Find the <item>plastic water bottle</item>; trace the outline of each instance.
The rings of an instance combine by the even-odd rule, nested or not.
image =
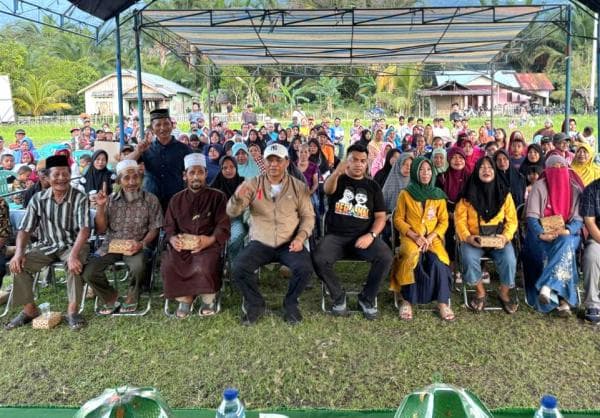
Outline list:
[[[238,390],[233,388],[226,388],[223,394],[223,399],[216,413],[216,418],[245,418],[245,409],[242,403],[238,397]]]
[[[556,397],[549,395],[544,395],[541,400],[540,404],[540,408],[535,412],[534,418],[564,418],[560,412],[557,407],[558,402]]]

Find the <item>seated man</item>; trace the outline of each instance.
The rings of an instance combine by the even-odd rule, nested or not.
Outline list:
[[[63,155],[47,157],[46,166],[49,173],[50,188],[34,195],[27,207],[27,211],[20,225],[17,237],[15,254],[10,263],[10,270],[14,274],[13,295],[14,306],[24,305],[23,311],[4,327],[9,330],[29,323],[40,314],[34,302],[33,289],[33,275],[52,263],[59,261],[66,262],[68,303],[67,320],[71,330],[78,330],[83,326],[84,320],[78,313],[78,308],[82,298],[83,282],[80,275],[89,252],[88,240],[90,233],[89,201],[87,196],[70,186],[70,170],[67,157]],[[26,251],[30,236],[37,229],[38,240]]]
[[[347,311],[345,290],[341,287],[334,270],[335,262],[346,254],[371,263],[371,268],[362,292],[358,296],[359,304],[365,317],[370,320],[375,319],[377,315],[375,301],[381,281],[389,272],[392,262],[392,254],[389,248],[382,240],[377,238],[384,228],[386,221],[386,206],[380,186],[373,180],[365,177],[368,161],[367,149],[363,146],[355,144],[348,148],[347,161],[342,161],[324,184],[324,191],[329,197],[329,207],[326,219],[326,234],[312,255],[316,273],[329,289],[334,303],[332,310],[333,315],[345,315]]]
[[[226,213],[227,197],[220,191],[206,186],[207,169],[204,154],[192,153],[184,157],[184,178],[187,184],[187,188],[174,195],[170,200],[165,219],[165,233],[170,245],[167,250],[162,262],[161,273],[164,283],[164,295],[166,299],[175,299],[180,302],[176,314],[177,318],[184,318],[189,316],[194,298],[199,295],[202,299],[199,316],[208,316],[216,314],[216,295],[221,286],[223,262],[222,258],[223,250],[230,236],[230,220]],[[191,240],[193,247],[187,247]]]
[[[105,188],[96,195],[96,209],[95,222],[97,234],[106,234],[106,238],[102,246],[85,267],[82,277],[91,286],[104,305],[98,313],[105,315],[112,314],[118,310],[123,313],[136,312],[140,284],[144,279],[151,251],[147,250],[156,238],[163,221],[162,211],[157,196],[141,190],[141,178],[137,163],[132,160],[125,159],[118,163],[116,168],[117,176],[116,182],[120,186],[120,190],[107,196]],[[118,299],[118,291],[109,284],[104,271],[111,265],[120,260],[126,262],[131,280],[125,301],[120,303]],[[123,254],[109,253],[109,243],[114,240],[126,240],[128,246]]]
[[[289,324],[298,324],[302,319],[298,306],[298,299],[309,280],[312,272],[312,267],[309,253],[304,247],[304,243],[311,235],[315,220],[314,212],[307,186],[287,173],[289,162],[288,151],[282,144],[272,144],[267,147],[264,153],[267,172],[242,183],[227,203],[227,213],[232,218],[239,217],[246,208],[250,207],[250,242],[240,253],[234,263],[232,270],[233,279],[242,292],[244,299],[242,325],[253,325],[265,313],[265,301],[259,290],[255,271],[261,266],[277,261],[291,269],[292,274],[283,305],[285,313],[284,318]]]
[[[580,213],[583,218],[589,234],[584,253],[582,264],[585,292],[585,296],[583,302],[585,306],[585,320],[595,324],[600,323],[600,218],[600,180],[595,180],[587,186],[584,190],[580,207]]]

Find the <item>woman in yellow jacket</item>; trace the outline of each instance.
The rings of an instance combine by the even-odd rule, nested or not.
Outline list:
[[[517,304],[510,299],[510,289],[514,287],[516,270],[516,257],[511,241],[517,229],[518,223],[515,205],[509,191],[496,175],[496,168],[493,159],[486,156],[478,161],[460,200],[456,207],[454,218],[456,231],[460,245],[461,262],[463,273],[463,279],[467,284],[476,286],[476,294],[469,303],[470,308],[476,312],[480,312],[485,308],[487,301],[486,290],[481,279],[481,257],[488,253],[495,263],[500,279],[500,286],[498,294],[499,301],[506,313],[513,314],[517,309]],[[498,248],[484,248],[481,244],[481,236],[494,236],[500,239],[502,245]]]
[[[448,226],[448,214],[446,204],[446,196],[443,191],[433,185],[435,181],[432,174],[432,163],[424,157],[417,157],[411,165],[409,186],[398,195],[394,218],[394,226],[401,234],[399,254],[395,260],[390,289],[395,292],[401,292],[403,300],[400,309],[400,317],[405,320],[412,320],[412,305],[428,303],[437,300],[440,316],[443,320],[452,321],[455,317],[448,304],[451,291],[451,272],[449,268],[449,258],[444,246],[443,239]]]

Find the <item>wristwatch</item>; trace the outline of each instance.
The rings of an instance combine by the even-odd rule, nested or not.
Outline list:
[[[372,239],[376,239],[378,235],[378,234],[372,231],[371,230],[370,235],[374,238]]]

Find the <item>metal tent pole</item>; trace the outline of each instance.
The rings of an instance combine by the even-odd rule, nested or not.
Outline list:
[[[119,127],[119,135],[120,147],[123,147],[125,143],[124,128],[123,94],[122,76],[121,59],[121,47],[120,24],[119,15],[115,16],[116,30],[116,69],[117,83],[118,97]]]
[[[600,134],[600,76],[599,78],[600,70],[600,41],[597,40],[596,45],[596,90],[597,88],[596,97],[597,125],[597,130],[595,136],[598,138]],[[596,13],[597,36],[600,37],[600,15]],[[600,140],[596,139],[596,144],[597,150],[600,150]],[[592,107],[594,103],[592,99]]]
[[[140,25],[140,20],[139,11],[136,11],[134,15],[135,44],[136,52],[136,64],[137,86],[138,111],[139,125],[139,135],[138,142],[144,139],[145,133],[144,117],[143,94],[142,78],[141,59]]]
[[[492,63],[490,67],[491,73],[491,80],[490,101],[490,122],[493,129],[494,129],[494,95],[495,73],[495,69],[493,63]]]
[[[566,63],[566,70],[565,93],[565,126],[564,130],[568,135],[569,129],[569,122],[571,110],[571,74],[572,52],[572,9],[570,3],[567,7],[567,40]]]

